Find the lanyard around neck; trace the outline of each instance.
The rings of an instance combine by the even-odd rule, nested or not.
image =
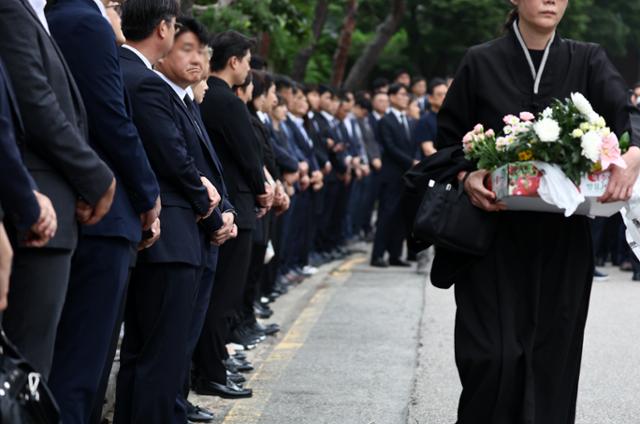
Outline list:
[[[555,30],[550,40],[549,40],[547,44],[544,51],[543,57],[538,70],[536,71],[531,55],[524,41],[520,32],[516,21],[514,21],[513,26],[514,31],[522,49],[524,53],[528,63],[534,80],[534,94],[538,94],[540,82],[547,62],[551,45],[554,40],[556,35]]]

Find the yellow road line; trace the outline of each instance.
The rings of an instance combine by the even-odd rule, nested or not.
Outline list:
[[[315,325],[335,291],[335,285],[321,285],[311,299],[300,315],[293,324],[283,339],[275,346],[273,350],[248,381],[247,385],[253,389],[253,397],[241,400],[234,404],[225,417],[222,424],[257,424],[271,396],[270,387],[271,383],[278,380],[300,348],[302,348],[310,332]],[[367,260],[365,258],[357,257],[347,261],[331,273],[332,280],[341,283],[347,280],[352,267]]]

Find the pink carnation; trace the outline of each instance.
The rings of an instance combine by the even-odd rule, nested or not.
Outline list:
[[[520,121],[519,118],[511,114],[510,114],[503,117],[503,122],[508,125],[515,125]]]
[[[622,168],[626,168],[626,163],[622,157],[617,136],[613,132],[603,138],[600,148],[600,160],[603,171],[604,170],[608,169],[611,164],[618,166]]]
[[[466,133],[462,140],[463,144],[463,151],[466,153],[470,152],[472,148],[473,134],[472,132],[467,132],[469,133]]]
[[[493,129],[490,129],[485,132],[485,136],[488,138],[492,138],[495,137],[495,133]]]
[[[536,118],[535,117],[532,113],[526,111],[522,111],[519,116],[522,121],[532,121]]]
[[[475,134],[479,134],[484,132],[484,129],[482,125],[481,124],[477,124],[474,128],[473,131]]]

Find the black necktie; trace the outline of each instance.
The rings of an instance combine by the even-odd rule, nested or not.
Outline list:
[[[406,115],[402,114],[402,119],[401,117],[402,125],[403,127],[408,141],[412,140],[411,139],[411,134]]]
[[[197,117],[198,112],[196,108],[197,107],[188,94],[186,94],[183,99],[187,109],[189,113],[190,118],[198,134],[202,139],[206,140],[203,133],[202,128],[200,128]]]

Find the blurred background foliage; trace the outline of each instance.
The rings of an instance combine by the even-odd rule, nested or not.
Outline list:
[[[500,36],[510,6],[507,0],[271,0],[194,0],[183,0],[183,10],[196,16],[213,32],[234,29],[257,38],[257,52],[267,59],[271,71],[291,75],[296,57],[303,50],[312,46],[312,52],[298,78],[308,82],[329,82],[335,67],[334,58],[339,47],[348,49],[345,80],[368,45],[378,37],[379,26],[389,18],[395,7],[402,6],[402,17],[382,46],[376,45],[371,69],[357,70],[356,85],[364,86],[375,76],[391,77],[396,69],[405,69],[414,75],[420,74],[429,77],[453,75],[462,56],[468,47]],[[563,37],[599,43],[603,45],[630,85],[640,78],[640,0],[572,0],[558,33]],[[355,16],[355,29],[351,35],[350,44],[339,46],[340,34],[344,30],[348,6],[354,7],[358,7]],[[313,33],[313,25],[322,22],[317,40]],[[323,11],[325,20],[317,21]]]

